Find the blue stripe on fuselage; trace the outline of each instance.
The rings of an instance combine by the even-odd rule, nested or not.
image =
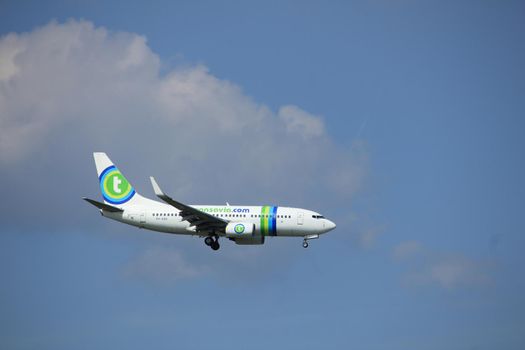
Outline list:
[[[277,210],[277,206],[272,206],[270,210],[269,227],[269,235],[272,236],[276,236],[277,234],[277,226],[276,228],[277,220],[276,221],[277,214],[276,216]]]

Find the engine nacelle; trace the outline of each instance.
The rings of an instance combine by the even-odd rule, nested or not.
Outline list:
[[[242,237],[252,237],[255,230],[255,226],[253,223],[241,222],[231,222],[226,226],[225,231],[226,238],[227,237],[231,238]]]
[[[260,235],[255,235],[251,237],[244,237],[230,238],[235,241],[236,244],[241,245],[260,245],[264,244],[265,240],[265,237]]]

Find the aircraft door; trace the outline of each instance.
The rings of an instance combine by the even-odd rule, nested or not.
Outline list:
[[[304,213],[301,211],[300,210],[297,214],[297,221],[298,225],[303,225],[304,221]]]
[[[145,223],[145,213],[143,212],[130,212],[132,213],[128,213],[128,219],[141,226]]]

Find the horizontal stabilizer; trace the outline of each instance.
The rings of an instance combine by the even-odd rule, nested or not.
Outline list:
[[[83,199],[96,207],[103,210],[110,212],[123,212],[123,210],[119,208],[103,203],[84,197],[83,198]]]

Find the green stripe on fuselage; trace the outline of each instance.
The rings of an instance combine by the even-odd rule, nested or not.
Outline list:
[[[270,210],[270,206],[263,206],[261,209],[260,227],[261,235],[263,236],[267,236],[269,231],[269,227],[268,222],[269,224],[269,218],[268,218]]]

